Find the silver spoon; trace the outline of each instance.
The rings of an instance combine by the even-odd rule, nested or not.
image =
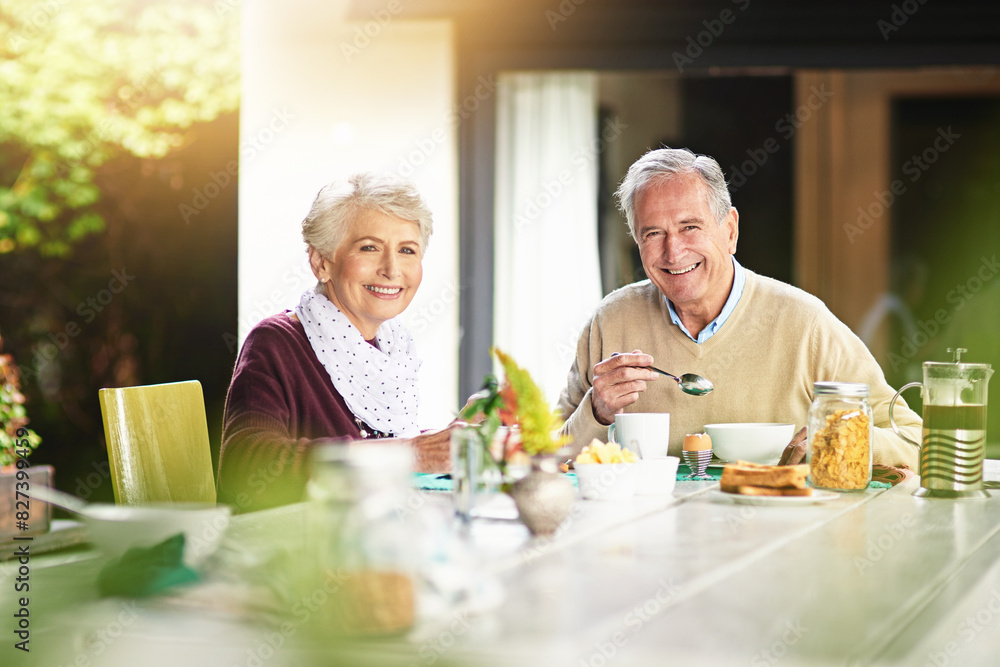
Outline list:
[[[676,380],[683,392],[695,396],[702,396],[707,394],[714,390],[714,386],[710,380],[696,374],[686,373],[679,377],[655,367],[648,366],[649,369]],[[615,352],[611,356],[618,356],[622,353]]]

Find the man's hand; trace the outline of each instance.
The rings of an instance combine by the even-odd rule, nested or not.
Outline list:
[[[779,461],[779,465],[795,465],[803,462],[805,458],[807,445],[806,440],[807,432],[805,426],[795,434],[791,441],[786,447]]]
[[[629,354],[621,354],[597,363],[594,367],[594,375],[592,401],[594,416],[600,424],[609,425],[614,421],[614,415],[638,400],[640,393],[646,389],[646,382],[660,377],[655,372],[646,368],[653,363],[653,357],[636,350]]]

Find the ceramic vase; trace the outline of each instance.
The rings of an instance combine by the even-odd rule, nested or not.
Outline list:
[[[517,507],[521,520],[533,535],[538,536],[552,535],[568,515],[576,495],[571,481],[558,471],[558,459],[554,456],[533,457],[530,472],[511,486],[510,493]]]

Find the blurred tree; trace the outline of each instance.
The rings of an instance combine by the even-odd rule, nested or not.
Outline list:
[[[0,146],[0,254],[33,247],[45,256],[67,256],[77,241],[106,227],[107,212],[99,205],[108,187],[97,179],[99,168],[120,157],[161,158],[188,143],[192,124],[208,122],[237,108],[239,101],[238,22],[233,11],[206,0],[95,0],[67,3],[60,0],[0,0]]]

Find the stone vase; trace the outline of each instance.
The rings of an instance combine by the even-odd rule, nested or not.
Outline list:
[[[521,520],[534,536],[544,536],[553,534],[568,515],[576,495],[571,481],[558,472],[558,459],[554,456],[539,456],[532,459],[531,470],[527,475],[513,484],[509,492],[517,507]]]

